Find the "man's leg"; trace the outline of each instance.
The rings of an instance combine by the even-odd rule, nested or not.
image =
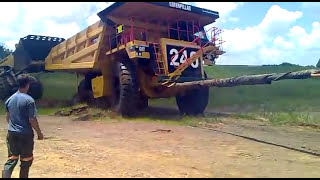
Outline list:
[[[6,162],[4,166],[4,170],[2,172],[2,178],[11,178],[12,173],[18,161],[19,157],[16,158],[18,159],[11,159],[9,158],[7,162]]]
[[[29,135],[31,136],[24,136],[23,147],[20,157],[21,164],[20,167],[20,178],[28,178],[29,172],[29,170],[33,162],[33,156],[34,140],[34,136],[32,135],[33,136]]]
[[[20,173],[19,177],[22,178],[28,178],[29,172],[29,170],[32,164],[33,160],[33,158],[28,158],[30,159],[25,158],[21,158]]]
[[[4,170],[2,172],[2,178],[11,178],[12,173],[19,159],[18,144],[18,138],[15,136],[8,133],[7,138],[8,157],[8,159],[4,166]]]

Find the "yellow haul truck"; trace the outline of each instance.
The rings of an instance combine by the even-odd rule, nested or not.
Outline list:
[[[132,116],[140,110],[148,106],[148,98],[165,98],[175,96],[178,107],[182,114],[195,115],[203,113],[208,103],[210,86],[228,87],[237,85],[268,84],[275,80],[290,79],[303,79],[319,75],[316,70],[295,74],[291,73],[241,77],[225,79],[208,79],[203,69],[203,65],[213,65],[218,57],[225,53],[222,49],[222,40],[220,36],[221,30],[215,27],[204,29],[206,25],[214,23],[219,17],[218,12],[174,2],[117,2],[97,14],[101,20],[54,47],[53,47],[45,60],[45,69],[51,71],[67,71],[82,74],[86,77],[79,83],[78,92],[80,99],[99,105],[108,106],[126,116]]]
[[[101,105],[109,105],[124,115],[132,115],[140,109],[148,106],[148,98],[163,98],[176,96],[178,105],[181,112],[189,114],[198,114],[204,111],[208,103],[209,88],[198,89],[188,92],[177,90],[174,85],[178,82],[201,80],[206,78],[203,69],[203,63],[212,64],[218,56],[224,53],[221,48],[220,29],[214,28],[205,31],[204,26],[212,23],[219,18],[218,12],[203,9],[183,4],[171,2],[117,2],[97,14],[101,20],[54,47],[45,60],[45,69],[51,71],[70,71],[82,74],[86,77],[79,85],[78,91],[81,99],[91,100]],[[217,38],[212,41],[208,39],[207,34],[212,39]]]
[[[183,82],[201,80],[207,78],[203,69],[203,64],[214,64],[215,58],[224,53],[221,48],[222,41],[219,37],[221,31],[215,27],[208,30],[204,30],[204,26],[212,23],[219,18],[218,12],[203,9],[196,7],[174,2],[117,2],[97,14],[101,20],[54,47],[45,60],[45,69],[51,71],[68,71],[83,74],[86,78],[79,83],[78,91],[81,99],[84,99],[112,107],[123,115],[131,116],[140,109],[147,107],[149,98],[163,98],[176,96],[178,106],[181,112],[193,115],[203,113],[208,103],[209,88],[195,89],[191,91],[182,91],[174,87],[177,82]],[[210,41],[207,36],[210,36]]]

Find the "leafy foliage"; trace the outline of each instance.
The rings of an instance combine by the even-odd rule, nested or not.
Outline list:
[[[0,43],[0,59],[2,59],[11,54],[12,52],[13,51],[9,49],[2,43]]]

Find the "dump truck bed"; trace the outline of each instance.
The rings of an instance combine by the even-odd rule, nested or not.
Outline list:
[[[45,61],[46,63],[46,70],[61,70],[78,71],[91,69],[95,68],[103,48],[103,43],[105,30],[105,26],[103,22],[99,21],[92,25],[51,49],[51,50]]]

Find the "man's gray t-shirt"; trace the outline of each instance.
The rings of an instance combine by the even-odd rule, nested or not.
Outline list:
[[[33,134],[32,126],[31,125],[29,121],[29,119],[37,116],[37,110],[35,104],[35,102],[33,98],[27,94],[23,93],[20,93],[19,91],[14,94],[7,100],[5,104],[7,112],[9,113],[9,120],[8,131],[16,133],[27,134]]]

